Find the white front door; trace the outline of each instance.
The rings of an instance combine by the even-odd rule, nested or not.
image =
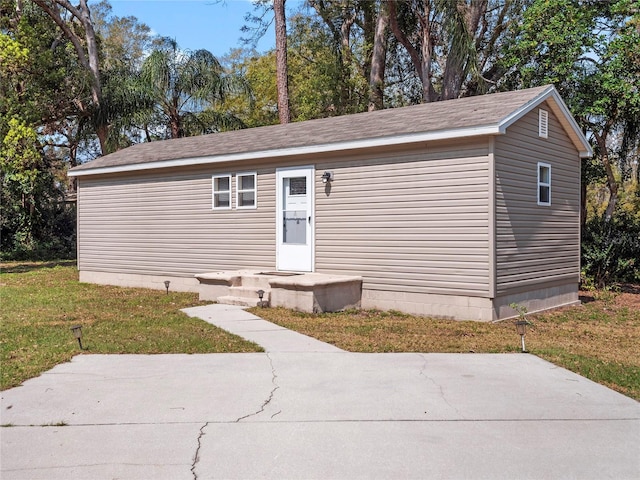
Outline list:
[[[277,230],[277,270],[308,272],[313,271],[313,214],[314,210],[313,203],[314,197],[313,192],[314,167],[278,168],[276,172]]]

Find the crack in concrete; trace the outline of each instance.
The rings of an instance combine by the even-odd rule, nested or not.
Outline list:
[[[279,385],[277,383],[277,376],[273,362],[273,360],[268,352],[266,355],[269,360],[271,368],[272,376],[272,384],[274,387],[271,391],[268,397],[262,404],[259,409],[254,412],[238,418],[235,423],[238,423],[243,420],[250,417],[258,415],[264,411],[266,407],[272,400],[276,391],[279,389]],[[281,414],[281,411],[277,412]]]
[[[418,376],[421,376],[433,384],[439,391],[440,396],[444,403],[463,419],[465,419],[463,415],[459,412],[457,408],[450,403],[445,396],[443,388],[440,384],[436,383],[435,379],[426,375],[425,372],[427,365],[427,361],[424,355],[420,355],[421,359],[423,360],[423,364]]]
[[[198,478],[196,471],[195,471],[197,463],[199,462],[200,456],[199,457],[201,446],[201,440],[205,433],[204,431],[210,422],[206,422],[199,430],[199,434],[197,438],[197,446],[196,450],[191,467],[191,472],[193,476],[194,480],[197,480]]]
[[[263,412],[268,404],[272,401],[275,393],[279,388],[277,381],[277,376],[273,362],[273,360],[267,352],[266,354],[271,367],[272,378],[271,380],[273,387],[267,399],[262,404],[258,410],[254,412],[238,418],[234,423],[238,423],[244,419],[257,415]],[[191,471],[194,480],[198,480],[198,476],[196,472],[196,467],[200,459],[200,452],[202,444],[201,440],[205,434],[206,436],[205,430],[211,422],[208,421],[200,428],[197,440],[197,446],[191,467]],[[282,412],[280,411],[275,414],[272,417],[280,413]]]

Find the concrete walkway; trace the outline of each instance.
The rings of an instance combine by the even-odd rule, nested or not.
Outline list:
[[[188,311],[262,344],[266,353],[195,355],[81,355],[16,388],[1,393],[1,479],[209,479],[213,478],[330,479],[410,478],[451,479],[640,479],[640,403],[531,355],[427,354],[351,354],[251,318],[233,307],[219,306]]]
[[[332,353],[344,351],[332,345],[317,340],[311,337],[290,330],[262,319],[245,311],[245,307],[220,304],[213,304],[204,306],[182,309],[189,317],[198,317],[218,327],[258,344],[267,352],[291,353],[296,352],[315,352]]]

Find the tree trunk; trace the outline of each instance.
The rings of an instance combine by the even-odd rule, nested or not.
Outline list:
[[[581,187],[580,210],[580,221],[581,231],[584,232],[585,230],[587,215],[587,183],[583,175],[583,179],[581,182]]]
[[[351,110],[351,99],[353,96],[353,91],[350,80],[352,69],[353,57],[351,49],[351,33],[352,27],[355,21],[356,13],[346,5],[342,8],[342,23],[340,29],[340,39],[341,63],[342,78],[340,96],[340,103],[339,112],[344,113],[347,109]]]
[[[276,53],[276,67],[277,83],[279,120],[281,124],[286,124],[290,122],[290,111],[288,83],[287,46],[286,20],[285,11],[285,0],[274,0],[273,5],[275,17]]]
[[[457,27],[450,29],[449,50],[447,57],[443,78],[442,95],[442,100],[459,98],[465,80],[469,72],[475,67],[476,57],[474,53],[476,45],[475,39],[481,20],[485,14],[488,6],[487,0],[472,0],[468,6],[465,2],[458,2],[456,10],[446,13],[452,16]]]
[[[174,100],[174,105],[172,105],[169,111],[169,123],[171,134],[172,139],[185,137],[183,128],[180,115],[178,111],[177,102],[177,97]]]
[[[409,39],[401,29],[398,23],[397,0],[388,1],[389,23],[391,30],[398,41],[404,46],[408,53],[414,66],[416,72],[422,83],[422,98],[423,102],[431,102],[437,100],[437,95],[433,87],[431,79],[432,52],[433,48],[431,36],[430,15],[430,5],[428,1],[424,3],[424,7],[422,12],[415,12],[420,21],[420,50],[413,45]]]
[[[351,49],[351,33],[353,25],[357,19],[358,2],[354,2],[350,0],[332,0],[327,2],[320,0],[310,0],[309,3],[323,20],[331,33],[336,51],[337,71],[337,86],[333,106],[338,115],[353,111],[352,98],[353,87],[350,82],[354,68],[359,68],[361,72],[365,72],[371,68],[367,58],[362,65],[354,65],[353,57]],[[363,26],[365,41],[367,41],[366,20]],[[364,9],[370,9],[371,5],[365,5]],[[368,74],[363,75],[368,79]]]
[[[605,213],[605,221],[610,221],[613,217],[617,203],[618,197],[619,184],[615,177],[608,153],[606,142],[608,134],[608,127],[601,134],[594,131],[593,133],[599,148],[601,158],[605,169],[607,180],[607,184],[610,196]]]
[[[371,63],[371,68],[369,80],[370,89],[368,111],[384,109],[384,84],[386,61],[389,15],[384,3],[380,7],[376,25]]]

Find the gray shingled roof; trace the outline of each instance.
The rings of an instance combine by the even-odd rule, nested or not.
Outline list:
[[[404,135],[498,125],[504,119],[532,101],[550,87],[545,86],[518,91],[499,93],[419,105],[307,121],[282,125],[277,125],[170,140],[142,143],[96,159],[73,169],[75,171],[140,164],[190,158],[206,157],[302,147],[310,147],[352,141],[376,139]]]

